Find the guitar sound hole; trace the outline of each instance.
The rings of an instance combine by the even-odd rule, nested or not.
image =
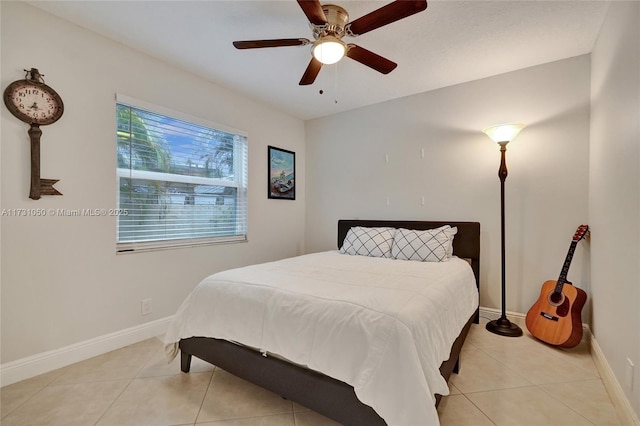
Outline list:
[[[561,293],[551,292],[548,297],[548,300],[550,304],[554,306],[558,306],[562,304],[565,298],[563,293]]]

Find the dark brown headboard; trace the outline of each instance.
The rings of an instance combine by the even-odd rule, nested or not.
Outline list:
[[[458,231],[454,238],[453,245],[453,252],[457,257],[471,259],[471,265],[476,279],[476,283],[479,290],[480,246],[480,222],[474,222],[432,221],[407,221],[385,220],[338,220],[338,248],[341,248],[344,240],[349,229],[354,226],[373,227],[386,227],[422,230],[431,229],[446,225],[457,227]]]

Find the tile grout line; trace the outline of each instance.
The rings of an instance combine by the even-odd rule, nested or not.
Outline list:
[[[10,416],[10,415],[18,410],[29,401],[37,395],[39,394],[46,388],[51,384],[49,383],[39,388],[37,391],[27,398],[21,403],[8,413],[4,414],[0,413],[0,425],[2,422],[2,420]]]
[[[592,425],[598,426],[586,417],[581,413],[562,401],[557,398],[549,392],[542,387],[542,385],[535,385],[536,387],[550,397],[555,401],[566,407],[584,419]],[[558,382],[558,384],[563,383],[572,383],[580,381],[586,381],[584,380],[576,380],[574,381]],[[586,379],[589,380],[596,380],[594,379]],[[548,383],[544,385],[549,385]],[[550,383],[553,384],[555,383]]]
[[[475,349],[479,351],[493,360],[497,362],[502,366],[511,372],[515,374],[531,385],[536,385],[533,383],[527,378],[497,358],[492,355],[483,349],[487,349],[485,348],[477,348]],[[527,387],[525,386],[516,386],[512,388]],[[496,390],[511,389],[509,388],[505,388],[501,389],[493,389]],[[475,393],[477,392],[473,392],[471,393]]]
[[[4,414],[0,411],[0,425],[2,422],[1,420],[7,417],[16,411],[33,398],[37,395],[41,393],[44,389],[52,385],[62,375],[62,371],[59,371],[54,377],[41,386],[37,387],[37,390],[30,396],[8,413]],[[17,382],[2,388],[9,387],[16,384],[21,382]],[[47,373],[43,373],[43,375],[48,374],[52,374],[54,370]],[[29,379],[25,379],[25,381],[32,379],[39,376],[34,377]],[[62,367],[56,370],[61,370],[66,367]],[[36,386],[33,387],[35,390]]]
[[[114,405],[124,393],[131,385],[133,382],[144,369],[147,364],[153,357],[150,355],[148,358],[138,370],[135,375],[131,378],[127,384],[121,391],[113,400],[100,416],[98,418],[93,425],[95,426],[103,419],[106,414]]]
[[[462,394],[465,398],[468,401],[481,413],[494,425],[497,426],[497,423],[486,413],[471,400],[467,395],[467,394],[462,393]]]
[[[136,377],[134,376],[135,377],[131,378],[127,384],[121,391],[113,400],[109,405],[98,418],[94,423],[94,426],[98,425],[99,422],[103,419],[106,414],[114,405],[123,394],[129,387]],[[96,382],[91,382],[94,383]]]
[[[202,408],[206,399],[206,397],[209,392],[209,390],[213,384],[213,380],[215,373],[218,368],[216,365],[212,364],[213,368],[209,382],[205,391],[197,413],[194,422],[194,426],[197,425],[199,417],[201,413]],[[185,373],[181,371],[180,374],[188,374],[190,373]]]
[[[113,400],[100,416],[98,418],[93,425],[96,426],[101,421],[108,412],[121,397],[124,393],[138,377],[145,368],[149,362],[154,358],[151,352],[147,358],[141,366],[136,372],[126,385],[121,391]],[[101,381],[93,381],[87,383],[96,383]]]

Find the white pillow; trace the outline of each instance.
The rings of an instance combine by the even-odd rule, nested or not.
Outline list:
[[[442,227],[423,231],[404,229],[400,228],[396,232],[392,246],[392,257],[401,260],[408,260],[434,262],[438,262],[447,261],[452,255],[453,236],[457,233],[457,228],[446,225]]]
[[[348,231],[342,246],[340,249],[340,253],[352,255],[361,255],[365,256],[391,258],[391,247],[393,242],[395,230],[394,228],[382,227],[369,228],[365,227],[351,227]]]

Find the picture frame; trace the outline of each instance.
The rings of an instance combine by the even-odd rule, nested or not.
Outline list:
[[[291,200],[295,200],[295,152],[272,146],[268,146],[268,198],[272,199]]]

